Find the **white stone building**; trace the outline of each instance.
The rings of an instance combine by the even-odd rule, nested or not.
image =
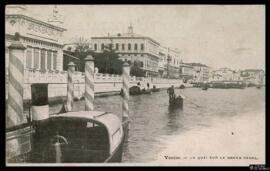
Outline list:
[[[216,69],[218,70],[213,70],[210,75],[209,81],[240,81],[242,80],[241,73],[240,71],[235,71],[229,68],[225,67],[224,68]]]
[[[20,35],[20,41],[24,44],[27,49],[25,51],[25,57],[24,61],[25,65],[25,69],[31,69],[47,71],[61,71],[63,68],[63,49],[62,51],[63,43],[63,34],[66,29],[65,29],[54,24],[58,21],[54,20],[51,22],[38,20],[30,13],[27,6],[23,5],[7,5],[5,13],[5,48],[6,70],[8,70],[9,52],[8,47],[14,39],[14,36],[17,31]]]
[[[93,50],[97,53],[102,53],[105,48],[105,46],[109,46],[113,48],[122,60],[125,61],[125,60],[133,64],[135,61],[140,64],[139,66],[145,71],[145,75],[148,76],[157,76],[158,74],[159,49],[160,43],[159,43],[151,38],[146,36],[140,35],[133,32],[133,27],[129,25],[128,32],[129,33],[119,33],[116,35],[112,35],[97,37],[92,37],[91,40]]]
[[[243,79],[245,81],[252,84],[265,84],[265,74],[264,70],[260,69],[246,69],[241,72],[241,76]]]
[[[193,66],[193,67],[195,71],[194,71],[195,73],[193,77],[193,82],[208,82],[209,80],[209,67],[206,65],[199,63],[185,63],[185,64]]]
[[[160,76],[163,77],[175,78],[179,78],[179,67],[181,59],[180,58],[180,53],[177,49],[173,50],[167,47],[161,46],[159,48],[159,54],[160,58],[159,63],[159,68]]]
[[[181,77],[184,81],[193,80],[194,76],[195,78],[196,72],[194,66],[190,65],[191,64],[186,64],[181,62],[180,65],[180,79]]]

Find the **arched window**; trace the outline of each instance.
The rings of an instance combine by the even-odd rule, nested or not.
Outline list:
[[[134,50],[137,50],[139,48],[137,46],[139,45],[135,44],[134,45]]]
[[[144,44],[141,44],[141,51],[145,50],[144,49]]]

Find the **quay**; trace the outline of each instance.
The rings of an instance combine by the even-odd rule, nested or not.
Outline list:
[[[67,90],[67,71],[59,72],[43,72],[25,69],[24,72],[24,90],[23,97],[25,106],[30,102],[31,98],[31,84],[42,83],[48,84],[48,95],[50,103],[56,103],[61,102],[66,99],[67,93],[66,88]],[[95,73],[94,79],[96,87],[94,92],[97,97],[103,96],[117,95],[120,93],[122,86],[122,79],[121,75],[105,74]],[[192,86],[192,84],[184,83],[182,79],[151,78],[137,77],[134,76],[130,78],[129,88],[130,87],[134,86],[140,83],[142,88],[147,88],[147,83],[149,83],[151,88],[154,86],[160,90],[166,89],[172,85],[177,88],[184,85],[187,88]],[[84,95],[84,90],[85,85],[84,81],[85,77],[85,74],[81,72],[74,72],[73,80],[74,88],[74,99],[77,100],[82,99]],[[8,94],[7,90],[8,84],[8,73],[6,76],[6,99],[7,101]]]

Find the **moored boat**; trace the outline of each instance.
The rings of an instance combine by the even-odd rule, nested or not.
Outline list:
[[[55,115],[45,120],[39,121],[35,125],[36,128],[33,137],[32,161],[38,163],[52,163],[56,162],[71,163],[89,163],[112,162],[121,162],[124,138],[124,132],[120,119],[114,114],[106,112],[94,111],[81,111],[77,112],[68,112]]]

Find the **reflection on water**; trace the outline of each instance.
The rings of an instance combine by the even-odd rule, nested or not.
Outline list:
[[[163,149],[166,148],[165,142],[168,141],[168,137],[178,136],[185,132],[192,134],[192,130],[207,127],[212,127],[212,122],[217,121],[222,122],[223,119],[233,119],[233,117],[245,113],[251,113],[256,114],[257,111],[264,111],[265,105],[265,89],[248,88],[244,89],[209,89],[205,92],[198,88],[189,88],[187,89],[177,89],[176,94],[182,93],[186,98],[183,110],[179,109],[172,110],[168,108],[168,96],[166,91],[157,92],[150,95],[131,96],[129,101],[130,109],[131,127],[129,133],[129,138],[124,147],[123,162],[145,162],[153,160],[153,157]],[[111,97],[95,98],[95,110],[102,110],[112,112],[121,117],[121,96],[109,96]],[[75,110],[84,110],[84,101],[75,102]],[[51,107],[56,110],[57,107]]]

